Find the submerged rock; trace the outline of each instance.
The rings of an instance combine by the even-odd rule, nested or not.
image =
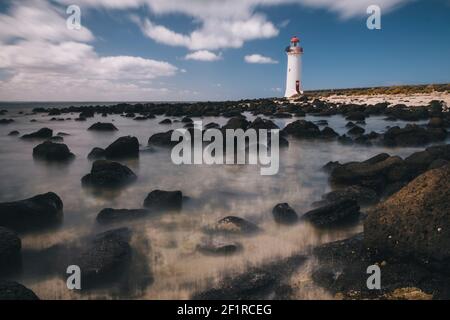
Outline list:
[[[106,208],[101,210],[97,216],[97,222],[104,224],[117,222],[120,221],[126,221],[141,218],[147,215],[149,211],[144,209],[118,209]]]
[[[95,147],[90,151],[90,152],[87,157],[89,160],[93,160],[104,159],[105,157],[105,150],[101,148]]]
[[[286,203],[280,203],[275,206],[272,211],[273,216],[276,222],[282,224],[292,224],[296,222],[297,222],[298,218],[297,214],[294,209],[293,209]]]
[[[82,184],[86,186],[90,186],[100,188],[115,188],[123,186],[135,181],[137,177],[132,170],[125,166],[119,163],[106,160],[98,160],[93,163],[92,168],[90,173],[86,175],[82,178]]]
[[[12,202],[0,203],[0,225],[6,227],[16,230],[21,230],[52,224],[60,221],[63,213],[63,203],[59,197],[55,193],[49,192],[49,193],[38,195],[28,199]]]
[[[172,124],[172,121],[169,119],[165,119],[161,121],[160,120],[159,124],[168,124],[168,125]]]
[[[117,127],[116,127],[111,123],[107,123],[97,122],[89,127],[88,130],[95,131],[118,131]]]
[[[46,141],[36,146],[33,150],[33,158],[49,161],[66,161],[71,160],[76,157],[65,144],[59,143],[55,143],[50,141]]]
[[[24,135],[20,138],[24,139],[48,139],[52,137],[53,135],[53,130],[47,128],[44,128],[32,133]]]
[[[10,136],[16,136],[20,134],[19,131],[15,130],[13,131],[12,131],[7,135]]]
[[[428,171],[418,177],[392,196],[369,212],[364,224],[365,235],[364,239],[367,246],[385,255],[393,255],[398,257],[411,256],[428,264],[447,270],[450,265],[450,166],[446,166]]]
[[[234,216],[228,216],[218,221],[216,224],[207,229],[207,231],[221,233],[229,233],[242,234],[247,235],[256,233],[261,230],[255,224],[242,218]]]
[[[298,138],[314,138],[319,137],[321,133],[319,127],[313,123],[309,121],[303,120],[297,120],[287,125],[282,131],[284,133],[290,135],[292,135]]]
[[[173,132],[173,130],[172,130],[165,132],[161,133],[157,133],[151,136],[148,141],[148,145],[158,146],[165,147],[170,147],[174,146],[179,143],[177,142],[179,141],[171,141],[171,137]]]
[[[358,219],[360,215],[359,206],[356,201],[347,199],[341,201],[326,205],[313,210],[309,211],[302,216],[302,219],[307,220],[317,226],[322,227],[336,226],[341,224],[354,222]]]
[[[0,280],[0,300],[40,300],[33,291],[18,283],[13,281]]]
[[[180,210],[182,206],[182,202],[183,198],[181,191],[172,191],[154,190],[148,194],[144,202],[144,207],[155,210]]]
[[[109,159],[134,158],[139,156],[139,143],[137,137],[125,136],[119,138],[106,148],[104,153],[106,158]]]
[[[229,255],[234,254],[242,250],[242,246],[239,242],[231,241],[225,239],[217,238],[204,238],[196,247],[198,251],[204,254],[209,255]]]

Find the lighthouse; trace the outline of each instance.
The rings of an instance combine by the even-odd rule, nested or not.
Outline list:
[[[301,57],[303,53],[303,48],[299,44],[300,40],[296,36],[292,37],[290,42],[290,46],[286,47],[286,51],[288,59],[287,66],[286,88],[285,95],[288,98],[294,95],[303,93],[302,87],[301,76],[301,67],[302,69],[301,61]]]

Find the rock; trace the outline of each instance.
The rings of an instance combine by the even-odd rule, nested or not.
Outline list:
[[[282,131],[284,133],[290,135],[292,135],[298,138],[315,138],[319,136],[320,136],[320,130],[317,125],[311,122],[304,120],[297,120],[287,125]]]
[[[6,228],[0,226],[0,270],[6,267],[10,267],[13,262],[20,260],[21,246],[21,241],[17,234],[13,231]]]
[[[126,221],[134,219],[142,218],[148,214],[148,210],[142,209],[118,209],[106,208],[101,210],[97,216],[97,222],[104,224],[116,222],[121,221]]]
[[[62,137],[66,136],[70,136],[70,134],[63,132],[59,132],[58,131],[57,136],[62,136]]]
[[[417,288],[413,287],[406,287],[404,288],[400,288],[396,289],[392,292],[385,295],[384,298],[388,300],[432,300],[433,298],[433,294],[428,294]]]
[[[207,126],[206,124],[204,128],[207,129],[219,129],[220,127],[220,125],[216,123],[212,122],[210,123],[207,124]]]
[[[377,193],[372,189],[356,185],[345,187],[345,188],[332,191],[322,196],[323,200],[324,200],[328,203],[333,203],[338,202],[344,200],[352,200],[356,201],[360,205],[367,205],[376,203],[379,199]]]
[[[14,281],[0,280],[0,300],[39,300],[39,299],[34,292],[22,285]]]
[[[90,151],[90,152],[87,157],[89,160],[93,160],[104,159],[105,157],[105,150],[101,148],[95,147]]]
[[[330,139],[335,138],[339,136],[339,134],[335,132],[332,128],[328,127],[325,127],[321,132],[321,137],[326,139]]]
[[[427,169],[429,170],[431,169],[435,169],[440,168],[449,164],[450,164],[450,162],[448,160],[442,159],[437,159],[432,162]]]
[[[381,253],[400,257],[409,256],[414,257],[419,260],[447,270],[450,265],[450,217],[449,213],[450,203],[450,166],[446,166],[428,171],[416,178],[395,194],[369,212],[364,224],[365,233],[364,238],[365,244]]]
[[[265,119],[263,119],[259,117],[257,117],[253,122],[249,124],[248,129],[256,129],[254,130],[264,129],[268,130],[275,129],[279,129],[279,128],[273,121]]]
[[[155,190],[150,192],[144,201],[144,207],[155,210],[180,210],[182,206],[182,201],[183,197],[181,191],[169,191]]]
[[[344,134],[345,135],[343,135],[339,137],[338,138],[338,142],[340,142],[340,143],[345,145],[349,145],[353,144],[353,140],[349,137]]]
[[[157,133],[151,136],[148,141],[148,145],[158,146],[163,147],[170,147],[174,146],[179,143],[177,142],[179,141],[172,141],[171,138],[173,131],[174,130],[172,130],[165,132],[161,133]]]
[[[330,172],[337,167],[341,165],[338,161],[330,161],[322,167],[326,172]]]
[[[50,138],[49,141],[58,142],[63,142],[64,140],[64,138],[60,136],[54,136]]]
[[[97,122],[89,127],[88,130],[95,131],[117,131],[118,129],[111,123],[107,123]]]
[[[350,121],[349,123],[348,121],[345,127],[348,128],[352,128],[356,126],[353,122]]]
[[[191,123],[194,121],[192,119],[188,117],[183,117],[185,118],[182,118],[181,122],[184,123]]]
[[[447,135],[446,129],[438,128],[431,128],[427,129],[420,127],[416,125],[412,125],[408,124],[405,128],[400,128],[397,126],[391,128],[384,134],[383,139],[383,143],[388,146],[418,146],[427,144],[431,142],[444,140]]]
[[[52,137],[53,135],[53,130],[47,128],[44,128],[32,133],[24,135],[20,138],[24,139],[47,139]]]
[[[352,112],[347,115],[346,120],[357,121],[364,121],[366,117],[365,113],[363,112]]]
[[[78,265],[82,271],[82,289],[88,289],[104,283],[113,281],[119,278],[129,263],[131,259],[132,250],[129,242],[131,237],[131,230],[126,228],[122,228],[112,230],[99,234],[72,260],[72,264]]]
[[[242,250],[242,246],[239,242],[231,241],[227,241],[226,239],[214,238],[203,238],[196,248],[200,252],[207,255],[231,255],[236,253]]]
[[[0,203],[0,225],[9,228],[16,230],[20,230],[31,229],[35,227],[53,224],[60,221],[63,213],[63,203],[59,197],[55,193],[49,192],[49,193],[38,195],[28,199],[12,202]]]
[[[168,124],[168,125],[172,124],[172,121],[169,119],[165,119],[161,121],[160,120],[159,124]]]
[[[317,226],[322,227],[328,227],[337,225],[345,223],[354,222],[358,219],[360,214],[359,207],[356,201],[347,199],[335,203],[329,204],[319,208],[309,211],[302,216],[302,219],[307,220]]]
[[[246,130],[250,124],[249,120],[248,122],[244,117],[234,117],[230,119],[229,119],[226,125],[223,126],[222,129],[234,129],[232,130],[241,129]]]
[[[247,235],[257,233],[260,229],[256,225],[242,218],[234,216],[227,216],[219,221],[210,228],[209,227],[208,231],[213,232],[229,234],[230,233],[243,234]]]
[[[12,119],[0,119],[0,124],[9,124],[15,121]]]
[[[276,222],[280,224],[291,224],[297,222],[298,218],[297,214],[294,209],[293,209],[286,203],[280,203],[275,206],[272,211],[273,216]]]
[[[106,160],[98,160],[93,163],[92,167],[91,172],[83,177],[81,181],[84,186],[90,186],[100,188],[115,188],[123,186],[135,181],[137,177],[132,170],[125,166],[119,163]]]
[[[50,141],[46,141],[33,148],[33,156],[35,159],[39,159],[47,161],[66,161],[71,160],[75,158],[75,156],[65,144],[59,143],[55,143]]]
[[[352,127],[347,133],[350,135],[360,135],[364,134],[365,130],[365,129],[360,127],[356,125]]]
[[[83,119],[90,118],[91,118],[95,116],[95,112],[92,110],[85,110],[83,111],[79,114],[79,118],[85,118]]]
[[[13,131],[12,131],[7,135],[10,136],[16,136],[20,134],[19,131],[15,130]]]
[[[434,117],[430,119],[428,123],[428,127],[439,128],[444,127],[444,122],[442,118],[436,117]]]
[[[107,159],[117,159],[130,158],[134,158],[139,156],[139,143],[137,137],[125,136],[119,138],[106,148],[104,154]]]

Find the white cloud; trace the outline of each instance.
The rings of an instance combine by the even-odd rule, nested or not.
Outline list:
[[[199,50],[201,51],[197,51],[187,54],[185,57],[185,59],[189,60],[208,61],[215,61],[220,60],[222,59],[221,55],[218,55],[213,52],[206,50]]]
[[[277,61],[272,59],[272,58],[260,55],[261,54],[253,54],[251,55],[246,55],[244,58],[244,59],[247,63],[256,64],[275,64],[279,62]]]
[[[159,77],[171,76],[179,72],[178,68],[167,62],[131,56],[99,56],[92,45],[85,43],[94,39],[92,34],[87,28],[80,31],[67,29],[64,13],[41,1],[32,0],[13,5],[8,14],[0,14],[0,69],[6,76],[0,82],[0,100],[102,100],[153,99],[163,97],[168,94],[168,88],[152,87],[152,80]],[[29,17],[30,21],[21,21]]]

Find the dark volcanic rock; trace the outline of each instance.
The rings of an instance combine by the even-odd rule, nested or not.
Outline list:
[[[353,222],[357,220],[360,215],[359,206],[357,202],[353,200],[345,200],[330,204],[324,206],[310,211],[304,214],[301,218],[309,221],[315,225],[320,227],[324,227],[333,226],[345,223]]]
[[[216,224],[207,229],[207,231],[212,232],[223,233],[249,234],[253,234],[261,230],[256,226],[256,225],[242,218],[234,216],[228,216],[218,221]]]
[[[24,139],[47,139],[52,137],[53,135],[53,130],[47,128],[44,128],[32,133],[24,135],[20,138]]]
[[[346,187],[345,188],[332,191],[322,196],[322,197],[327,203],[331,203],[338,202],[344,200],[352,200],[356,201],[360,205],[367,205],[372,204],[377,202],[379,198],[376,192],[372,189],[356,185],[352,186]]]
[[[139,143],[137,137],[125,136],[119,138],[106,148],[104,154],[107,159],[117,159],[130,158],[134,158],[139,156]]]
[[[298,138],[314,138],[319,137],[321,132],[320,131],[319,127],[313,123],[305,120],[297,120],[287,125],[282,131],[284,133],[290,135],[292,135]]]
[[[169,191],[155,190],[150,192],[144,201],[144,207],[156,210],[180,210],[182,206],[182,201],[183,197],[181,191]]]
[[[403,128],[399,128],[398,126],[390,128],[383,136],[383,143],[388,146],[418,146],[427,144],[431,142],[440,141],[444,140],[447,136],[446,130],[442,128],[429,128],[427,129],[416,125],[412,125],[408,124]]]
[[[12,131],[7,135],[12,136],[16,136],[20,134],[19,131],[15,130],[13,131]]]
[[[72,263],[79,266],[82,271],[82,289],[88,289],[107,282],[112,282],[120,277],[124,270],[128,265],[131,258],[132,250],[129,242],[131,237],[131,230],[126,228],[112,230],[99,234],[74,258]]]
[[[321,132],[321,137],[326,139],[330,139],[335,138],[339,136],[339,134],[335,132],[332,128],[328,127],[325,127]]]
[[[276,222],[282,224],[291,224],[297,222],[298,218],[297,214],[294,209],[293,209],[286,203],[280,203],[275,206],[272,211],[273,216]]]
[[[0,124],[9,124],[15,121],[12,119],[0,119]]]
[[[347,133],[350,135],[359,135],[364,134],[365,130],[365,129],[360,127],[356,125],[352,127]]]
[[[240,243],[233,241],[229,241],[225,239],[215,238],[204,238],[196,247],[198,251],[204,254],[209,255],[229,255],[234,254],[242,250],[242,246]]]
[[[20,258],[21,246],[21,241],[17,234],[13,231],[6,228],[0,226],[0,268],[7,267],[12,264]]]
[[[0,300],[39,300],[39,299],[34,292],[22,285],[16,282],[3,280],[0,280]]]
[[[254,130],[264,129],[268,130],[273,129],[279,129],[279,128],[273,121],[265,119],[263,119],[259,117],[257,117],[248,127],[248,129],[256,129]]]
[[[111,123],[105,123],[97,122],[89,127],[88,130],[95,131],[117,131],[118,129]]]
[[[83,185],[101,188],[113,188],[120,187],[135,181],[137,177],[132,170],[125,166],[119,163],[105,160],[98,160],[94,162],[90,173],[84,176],[81,181]]]
[[[226,125],[224,125],[222,129],[234,129],[232,130],[241,129],[246,130],[250,124],[249,120],[248,122],[244,117],[232,117],[234,118],[229,119]]]
[[[75,156],[69,149],[66,144],[59,143],[55,143],[50,141],[46,141],[36,146],[33,150],[33,158],[49,161],[65,161],[72,160]]]
[[[126,221],[141,218],[147,215],[149,211],[144,209],[118,209],[106,208],[101,210],[97,216],[97,222],[104,224],[111,223],[121,221]]]
[[[173,130],[172,130],[165,132],[161,133],[157,133],[151,136],[148,141],[148,145],[158,146],[165,147],[170,147],[174,146],[179,143],[177,142],[179,141],[171,141],[171,137],[173,132]]]
[[[52,224],[60,221],[63,213],[63,204],[60,198],[55,193],[49,192],[49,193],[38,195],[28,199],[12,202],[0,203],[0,225],[17,230],[29,229],[34,227]]]
[[[87,157],[90,160],[96,160],[105,158],[105,150],[101,148],[95,147],[90,151],[90,152]]]
[[[364,239],[366,245],[386,255],[392,255],[400,257],[412,256],[419,260],[447,270],[450,265],[450,166],[447,166],[428,171],[415,179],[402,189],[369,212],[364,224],[365,235]]]

